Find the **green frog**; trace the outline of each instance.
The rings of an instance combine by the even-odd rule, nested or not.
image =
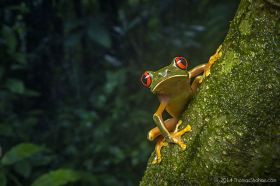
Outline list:
[[[144,86],[150,89],[152,93],[157,95],[159,99],[160,104],[153,116],[153,119],[157,127],[156,127],[149,131],[147,138],[151,141],[157,138],[159,138],[156,144],[155,150],[157,155],[152,163],[160,163],[162,159],[161,156],[161,150],[163,146],[167,146],[169,142],[179,145],[182,150],[186,149],[185,143],[181,140],[181,136],[187,132],[191,131],[191,127],[192,126],[188,125],[183,129],[179,131],[178,129],[182,122],[179,119],[183,111],[184,111],[190,100],[197,91],[199,86],[204,78],[210,74],[210,69],[213,64],[221,55],[220,51],[221,47],[219,47],[215,54],[211,56],[209,62],[205,64],[200,65],[188,71],[187,69],[189,65],[187,60],[183,57],[175,57],[169,65],[158,70],[154,72],[152,71],[148,71],[144,72],[141,78],[141,81]],[[162,115],[163,115],[164,110],[172,117],[164,121]],[[202,75],[200,74],[205,73]]]

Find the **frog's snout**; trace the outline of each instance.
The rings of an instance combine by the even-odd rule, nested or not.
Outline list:
[[[170,72],[169,69],[164,70],[166,71],[160,72],[157,74],[162,77],[167,77],[168,73]]]

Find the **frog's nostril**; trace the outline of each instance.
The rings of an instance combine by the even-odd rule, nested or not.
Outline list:
[[[170,71],[171,70],[167,69],[165,71],[165,78],[167,76]]]
[[[168,73],[169,70],[167,69],[163,72],[161,72],[157,75],[164,77],[166,77]]]

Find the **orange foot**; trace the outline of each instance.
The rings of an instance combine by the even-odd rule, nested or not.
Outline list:
[[[192,126],[188,125],[183,129],[182,130],[177,132],[178,126],[181,125],[182,121],[180,120],[178,123],[176,128],[174,132],[170,134],[170,136],[168,140],[169,141],[172,143],[174,143],[180,146],[181,149],[184,150],[186,149],[186,145],[184,143],[181,139],[181,136],[187,132],[191,131],[191,127]],[[158,141],[155,148],[156,154],[156,155],[153,161],[152,160],[152,164],[160,163],[162,159],[161,152],[162,147],[168,146],[168,142],[166,142],[165,138],[161,137]]]
[[[203,78],[200,78],[202,79],[198,82],[201,83],[203,83],[201,82],[205,79],[204,78],[210,75],[210,70],[212,66],[222,55],[222,50],[221,52],[222,45],[220,45],[216,51],[215,54],[210,57],[208,62],[205,67],[204,73],[203,74]]]
[[[206,65],[204,73],[204,77],[206,77],[210,75],[210,71],[211,67],[222,55],[222,50],[221,52],[222,45],[220,45],[216,51],[215,54],[210,57],[208,63]]]

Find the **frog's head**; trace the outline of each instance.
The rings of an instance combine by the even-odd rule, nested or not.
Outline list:
[[[186,59],[182,57],[176,57],[172,60],[171,64],[158,70],[159,71],[148,71],[144,72],[141,78],[141,81],[144,86],[148,88],[155,94],[167,94],[173,91],[172,90],[172,89],[176,89],[177,86],[182,86],[182,80],[184,80],[188,79],[189,75],[187,71],[188,63]]]

